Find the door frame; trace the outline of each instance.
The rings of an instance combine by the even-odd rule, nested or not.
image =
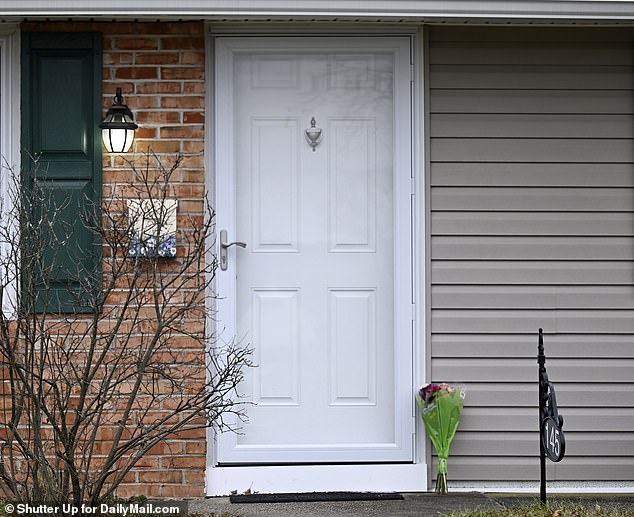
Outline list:
[[[217,37],[237,37],[231,40],[239,46],[244,45],[255,36],[287,37],[291,36],[340,38],[344,36],[373,37],[377,49],[389,47],[381,44],[379,36],[408,38],[410,50],[409,75],[409,105],[412,113],[408,120],[409,134],[399,136],[407,139],[406,149],[409,155],[411,176],[408,187],[411,203],[407,210],[410,253],[399,263],[395,261],[395,272],[404,267],[410,270],[403,276],[412,285],[408,287],[411,304],[399,307],[395,314],[395,325],[411,325],[412,349],[407,358],[407,369],[412,372],[413,381],[410,411],[400,417],[414,420],[412,443],[414,459],[411,463],[389,463],[336,465],[216,466],[216,433],[210,429],[208,433],[206,488],[207,495],[226,495],[232,490],[244,491],[250,488],[262,492],[290,492],[343,490],[376,491],[396,490],[403,491],[426,491],[428,484],[428,470],[423,429],[414,402],[415,387],[425,378],[425,356],[422,338],[425,334],[424,257],[425,237],[419,232],[426,227],[422,222],[424,195],[421,167],[423,146],[419,144],[420,120],[419,111],[423,102],[418,102],[420,89],[416,77],[416,58],[420,59],[417,43],[420,39],[415,27],[395,30],[371,32],[342,28],[338,30],[311,30],[309,34],[294,27],[292,32],[268,31],[218,30],[212,27],[207,36],[207,119],[205,152],[207,163],[207,189],[217,214],[222,214],[216,222],[218,232],[227,222],[235,227],[235,193],[230,175],[222,172],[233,170],[231,154],[231,140],[225,135],[233,135],[228,108],[232,94],[229,81],[216,81],[215,70],[221,76],[225,63],[216,60]],[[233,321],[207,322],[217,326],[211,330],[213,336],[233,340],[236,304],[234,299],[215,300],[214,314],[220,309],[224,314],[233,314]],[[235,286],[235,259],[230,257],[228,274],[216,281],[216,290]],[[394,145],[398,145],[398,134]]]

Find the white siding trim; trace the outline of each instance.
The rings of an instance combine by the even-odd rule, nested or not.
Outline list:
[[[9,24],[0,24],[0,190],[0,209],[4,214],[12,212],[13,207],[10,193],[11,177],[11,169],[16,174],[20,174],[20,35],[17,25]],[[6,317],[11,317],[16,308],[17,280],[15,279],[7,285],[2,303],[2,310]],[[4,258],[8,252],[8,247],[6,243],[0,243],[0,262],[4,262]],[[13,217],[8,217],[9,222],[13,221]],[[6,273],[0,269],[0,274]]]
[[[613,481],[607,482],[581,482],[577,483],[565,482],[547,481],[547,494],[610,494],[615,493],[630,494],[634,492],[634,484],[630,482],[624,482],[622,483]],[[450,492],[470,493],[475,492],[500,494],[501,493],[520,493],[537,494],[539,491],[539,482],[487,483],[461,483],[453,484],[449,482]]]
[[[90,16],[112,16],[128,18],[143,16],[174,17],[182,18],[205,17],[239,18],[252,17],[346,17],[360,19],[403,19],[425,21],[444,18],[468,18],[489,19],[498,18],[523,20],[532,19],[634,21],[634,4],[628,1],[579,0],[575,1],[515,1],[493,0],[478,2],[467,0],[448,2],[436,0],[396,0],[389,2],[382,0],[367,0],[362,3],[351,0],[341,0],[334,2],[327,0],[269,0],[265,1],[221,0],[192,0],[177,2],[170,0],[117,0],[86,2],[82,0],[21,0],[0,0],[0,16],[69,16],[73,17]]]

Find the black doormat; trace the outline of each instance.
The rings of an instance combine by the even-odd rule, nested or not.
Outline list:
[[[230,503],[276,503],[299,502],[325,502],[348,501],[372,501],[395,500],[403,500],[403,496],[399,493],[342,492],[324,492],[320,493],[291,493],[269,494],[250,494],[230,495]]]

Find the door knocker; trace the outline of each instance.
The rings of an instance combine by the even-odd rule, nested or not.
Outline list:
[[[314,115],[311,119],[311,127],[305,130],[305,136],[308,143],[312,148],[313,152],[315,152],[315,148],[320,144],[323,134],[322,128],[316,127],[316,121]]]

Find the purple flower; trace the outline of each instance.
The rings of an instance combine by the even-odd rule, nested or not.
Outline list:
[[[433,383],[428,383],[419,390],[419,394],[422,400],[426,402],[432,398],[441,388],[441,386],[437,384]]]

